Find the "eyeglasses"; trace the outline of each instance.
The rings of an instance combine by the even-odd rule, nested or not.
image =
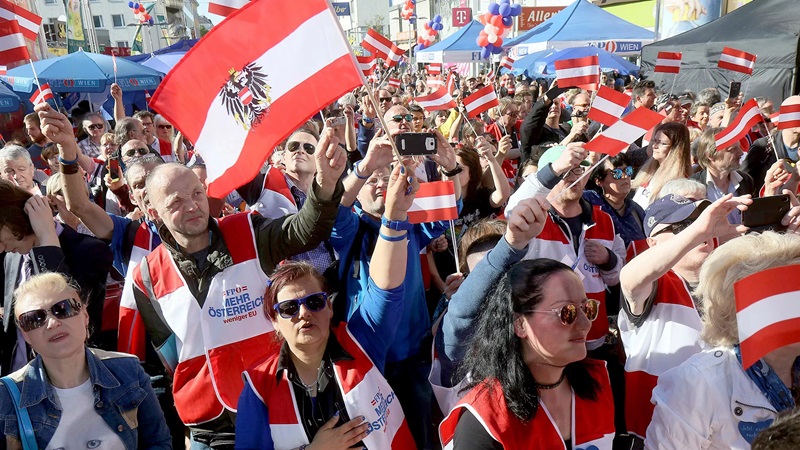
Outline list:
[[[156,126],[160,129],[169,130],[173,128],[172,125],[168,124],[163,124]]]
[[[510,117],[514,117],[518,116],[518,112],[516,111],[509,111],[511,112],[507,112],[504,114]]]
[[[149,153],[149,149],[145,147],[140,147],[142,148],[128,149],[124,154],[124,156],[128,157],[132,157],[138,154],[139,156],[143,156]]]
[[[297,141],[292,141],[287,144],[287,150],[291,153],[297,152],[301,148],[301,143]],[[316,149],[315,145],[308,143],[302,143],[302,147],[308,155],[313,155]]]
[[[410,123],[413,119],[413,115],[411,114],[407,114],[403,115],[396,115],[392,116],[392,120],[397,123],[399,123],[403,121],[404,120]]]
[[[69,298],[60,301],[51,306],[48,310],[40,309],[29,311],[21,314],[16,321],[22,331],[29,332],[45,325],[47,321],[48,311],[58,320],[64,320],[75,316],[79,314],[82,308],[82,304],[75,299]]]
[[[381,180],[385,185],[388,185],[390,180],[390,176],[383,176],[385,177],[375,178],[370,178],[365,184],[373,186],[377,185]]]
[[[380,97],[379,100],[381,102],[390,102],[392,101],[392,97]]]
[[[583,175],[585,171],[585,167],[583,166],[577,166],[569,171],[569,172],[565,173],[562,178],[565,178],[570,175],[574,175],[578,176]]]
[[[92,124],[88,126],[87,125],[87,129],[92,130],[100,130],[105,128],[106,127],[102,124]]]
[[[668,232],[670,232],[674,235],[678,234],[690,226],[694,221],[693,219],[688,219],[672,224],[653,234],[652,236],[654,236]]]
[[[565,325],[571,325],[577,320],[578,314],[578,309],[579,307],[590,321],[594,321],[598,316],[599,312],[600,302],[593,299],[587,299],[586,303],[579,306],[573,304],[569,304],[562,307],[548,310],[530,310],[525,313],[538,313],[536,312],[555,314],[561,321]]]
[[[327,304],[328,294],[321,292],[308,295],[304,297],[296,299],[286,300],[278,303],[273,307],[280,316],[285,319],[290,319],[294,317],[299,313],[301,305],[304,305],[309,311],[316,312],[321,311]]]
[[[618,180],[627,177],[631,177],[633,174],[633,167],[628,166],[624,169],[618,168],[613,169],[608,172],[612,175],[613,179]]]

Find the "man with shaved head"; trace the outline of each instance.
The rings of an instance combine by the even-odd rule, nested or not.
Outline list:
[[[782,129],[773,136],[775,147],[774,151],[767,136],[753,142],[743,163],[741,169],[752,177],[755,183],[755,192],[758,193],[764,184],[768,171],[771,178],[786,172],[792,173],[797,177],[797,169],[792,165],[798,161],[798,146],[800,146],[800,127]],[[787,98],[781,105],[781,107],[800,104],[800,96],[795,95]],[[776,152],[781,159],[785,161],[784,168],[774,167],[777,160]]]

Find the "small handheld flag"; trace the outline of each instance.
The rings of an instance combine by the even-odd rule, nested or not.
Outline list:
[[[757,55],[728,47],[724,47],[717,67],[725,69],[747,74],[752,75]]]
[[[598,55],[593,55],[580,58],[562,60],[558,60],[554,63],[559,87],[577,87],[589,90],[596,90],[600,80],[600,69]]]
[[[622,115],[626,107],[630,104],[631,98],[624,94],[606,86],[601,86],[592,104],[588,114],[588,118],[601,123],[607,126],[613,125]]]
[[[48,83],[45,83],[38,88],[33,94],[30,98],[30,102],[35,106],[40,103],[45,102],[54,98],[54,96]]]
[[[430,222],[453,220],[458,218],[458,214],[455,197],[453,180],[435,182],[421,183],[419,189],[411,206],[408,211],[408,220],[414,224]]]
[[[715,135],[715,143],[717,151],[723,150],[728,147],[740,141],[749,131],[754,125],[764,120],[757,103],[756,99],[751,99],[742,106],[738,114],[732,123],[721,132]]]
[[[446,90],[444,87],[440,87],[437,91],[425,96],[415,97],[414,100],[417,104],[426,110],[430,111],[441,110],[446,110],[454,108],[457,106],[451,95]]]
[[[682,52],[659,52],[657,56],[656,64],[653,72],[662,73],[670,73],[677,74],[679,73],[682,59]]]
[[[635,110],[609,127],[600,134],[594,137],[589,143],[585,144],[584,148],[589,151],[600,153],[604,153],[612,156],[616,155],[630,146],[633,142],[659,123],[665,118],[658,113],[644,107],[640,107]]]
[[[476,91],[469,96],[463,99],[463,104],[467,111],[468,118],[473,118],[486,111],[491,108],[499,105],[499,101],[495,92],[492,86],[487,86]]]

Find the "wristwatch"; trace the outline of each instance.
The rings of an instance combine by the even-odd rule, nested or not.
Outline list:
[[[381,224],[386,227],[393,230],[398,231],[407,231],[413,229],[414,225],[407,220],[401,221],[390,220],[383,215],[381,219]]]
[[[447,171],[442,168],[442,174],[448,177],[452,177],[462,172],[463,172],[463,167],[457,162],[456,166],[455,167],[452,171]]]

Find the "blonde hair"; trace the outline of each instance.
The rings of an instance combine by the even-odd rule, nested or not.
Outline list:
[[[658,126],[653,134],[653,140],[660,132],[671,141],[670,151],[666,157],[662,166],[652,155],[641,168],[636,177],[632,182],[632,190],[647,186],[651,193],[649,200],[651,203],[659,198],[659,192],[667,182],[675,179],[688,178],[691,174],[691,156],[689,132],[685,125],[679,123],[671,122]]]
[[[751,275],[771,268],[791,265],[800,264],[800,235],[768,231],[761,234],[750,234],[736,238],[726,243],[714,251],[703,264],[699,274],[699,282],[695,291],[704,312],[702,338],[710,345],[731,347],[739,342],[734,291],[734,283]]]
[[[47,272],[35,275],[19,286],[14,292],[14,305],[19,304],[21,300],[31,297],[59,293],[69,289],[74,290],[79,301],[84,303],[80,296],[80,291],[78,285],[73,281],[66,278],[63,274],[55,272]],[[15,307],[15,314],[19,309]]]

